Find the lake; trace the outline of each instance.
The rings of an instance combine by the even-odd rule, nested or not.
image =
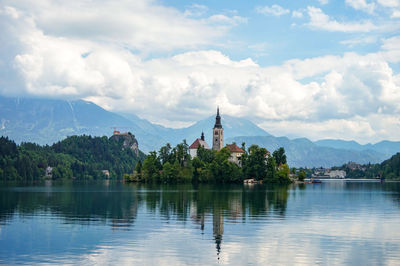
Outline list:
[[[89,183],[59,183],[47,181],[42,183],[26,185],[0,184],[0,264],[35,264],[44,263],[67,264],[114,264],[159,265],[227,264],[231,265],[258,264],[288,265],[301,264],[400,265],[400,183],[327,181],[320,184],[310,184],[283,186],[255,185],[251,186],[235,185],[159,185],[127,184],[106,181]]]

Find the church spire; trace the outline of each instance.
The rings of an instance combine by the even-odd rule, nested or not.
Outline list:
[[[215,128],[222,128],[221,119],[219,112],[219,107],[218,105],[217,110],[216,121],[214,127]]]
[[[213,130],[213,150],[217,150],[218,151],[222,149],[224,145],[223,128],[222,129],[221,117],[219,111],[219,107],[217,107],[217,112],[215,124]]]

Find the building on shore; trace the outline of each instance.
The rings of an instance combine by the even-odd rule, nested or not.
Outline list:
[[[346,171],[342,170],[331,170],[326,173],[330,178],[337,179],[344,179],[346,176]]]
[[[342,179],[346,178],[346,171],[342,170],[331,170],[330,168],[326,169],[322,168],[316,168],[312,174],[312,177],[315,178],[335,179]]]
[[[206,142],[204,137],[204,133],[202,131],[201,137],[196,139],[189,147],[189,153],[192,159],[193,158],[197,156],[197,151],[200,146],[206,149],[210,149],[210,148]]]
[[[45,170],[45,177],[48,178],[52,178],[53,172],[53,167],[48,166]]]
[[[226,147],[230,152],[231,154],[228,160],[238,165],[238,166],[242,166],[242,156],[245,152],[244,150],[240,148],[234,143],[232,144],[227,144]]]

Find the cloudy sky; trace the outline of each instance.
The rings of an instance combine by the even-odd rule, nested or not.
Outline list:
[[[293,137],[305,136],[313,140],[327,138],[353,139],[362,143],[379,141],[383,139],[400,140],[400,0],[341,0],[253,1],[211,0],[207,1],[149,0],[80,0],[72,1],[50,0],[0,0],[0,94],[10,96],[27,96],[90,100],[108,110],[133,114],[170,127],[185,126],[213,114],[218,104],[223,114],[247,117],[272,134]]]

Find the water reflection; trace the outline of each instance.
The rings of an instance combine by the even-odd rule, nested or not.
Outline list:
[[[98,184],[78,184],[68,183],[61,186],[57,185],[53,185],[49,182],[46,182],[44,187],[39,185],[23,187],[15,187],[3,188],[1,192],[0,209],[0,221],[4,223],[11,219],[17,214],[21,216],[32,216],[40,212],[48,212],[61,217],[65,220],[65,223],[78,223],[83,224],[104,223],[109,222],[114,227],[120,227],[121,224],[132,225],[136,217],[139,200],[135,193],[122,193],[118,188],[123,184],[116,184],[111,188]]]
[[[218,257],[221,251],[224,231],[224,222],[226,218],[231,222],[245,222],[249,219],[255,220],[270,215],[284,216],[288,197],[288,187],[267,187],[263,186],[245,187],[241,186],[177,185],[150,185],[113,183],[108,181],[104,183],[69,183],[59,184],[47,181],[43,184],[36,184],[24,186],[9,185],[1,187],[0,210],[0,223],[5,224],[13,220],[14,216],[25,217],[30,217],[46,212],[63,219],[65,224],[98,225],[107,224],[114,230],[128,230],[133,226],[138,215],[138,208],[145,207],[147,213],[151,213],[155,216],[159,215],[163,221],[176,220],[185,222],[190,220],[195,224],[200,224],[200,230],[204,233],[207,217],[211,217],[213,229],[212,230]]]
[[[399,236],[388,233],[398,216],[400,183],[355,183],[337,182],[331,183],[283,186],[250,186],[232,185],[228,186],[206,185],[159,185],[125,184],[107,181],[98,183],[56,183],[50,182],[26,185],[4,184],[0,187],[0,262],[10,263],[8,253],[13,249],[15,263],[29,262],[27,255],[44,254],[48,253],[46,259],[67,256],[79,260],[80,256],[98,252],[106,248],[117,248],[119,252],[127,250],[122,256],[135,254],[136,260],[145,254],[151,259],[150,250],[155,249],[161,257],[175,256],[188,260],[196,255],[202,262],[209,261],[210,253],[187,254],[186,249],[207,250],[202,241],[206,239],[208,247],[212,245],[214,261],[230,262],[229,255],[243,262],[275,262],[279,264],[291,262],[280,257],[271,258],[266,255],[275,256],[283,249],[288,255],[294,252],[299,263],[331,262],[329,254],[346,252],[348,247],[361,254],[366,254],[358,250],[360,243],[369,243],[365,250],[372,248],[382,256],[386,256],[385,248],[392,245],[387,252],[391,254],[400,247]],[[31,247],[28,251],[21,243],[26,242],[57,242],[61,239],[71,243],[72,250],[62,246]],[[47,239],[34,235],[24,227],[21,231],[20,225],[40,223],[46,220],[47,226],[36,226],[42,235],[46,235]],[[253,252],[252,240],[259,251],[258,257],[245,260],[239,256],[241,249]],[[311,257],[303,252],[305,247],[319,252]],[[374,240],[375,233],[371,234],[367,228],[372,228],[381,234]],[[379,228],[380,219],[386,219],[386,228]],[[9,247],[4,244],[11,241],[17,242]],[[149,244],[143,240],[156,239]],[[76,231],[76,235],[70,236],[72,229]],[[328,250],[320,250],[321,246],[327,246]],[[354,227],[347,232],[350,223]],[[332,262],[347,262],[336,259]],[[394,204],[388,205],[387,198]],[[389,220],[387,214],[394,214]],[[303,242],[311,236],[310,242]],[[44,261],[36,257],[38,263]],[[351,259],[361,259],[357,256]]]

